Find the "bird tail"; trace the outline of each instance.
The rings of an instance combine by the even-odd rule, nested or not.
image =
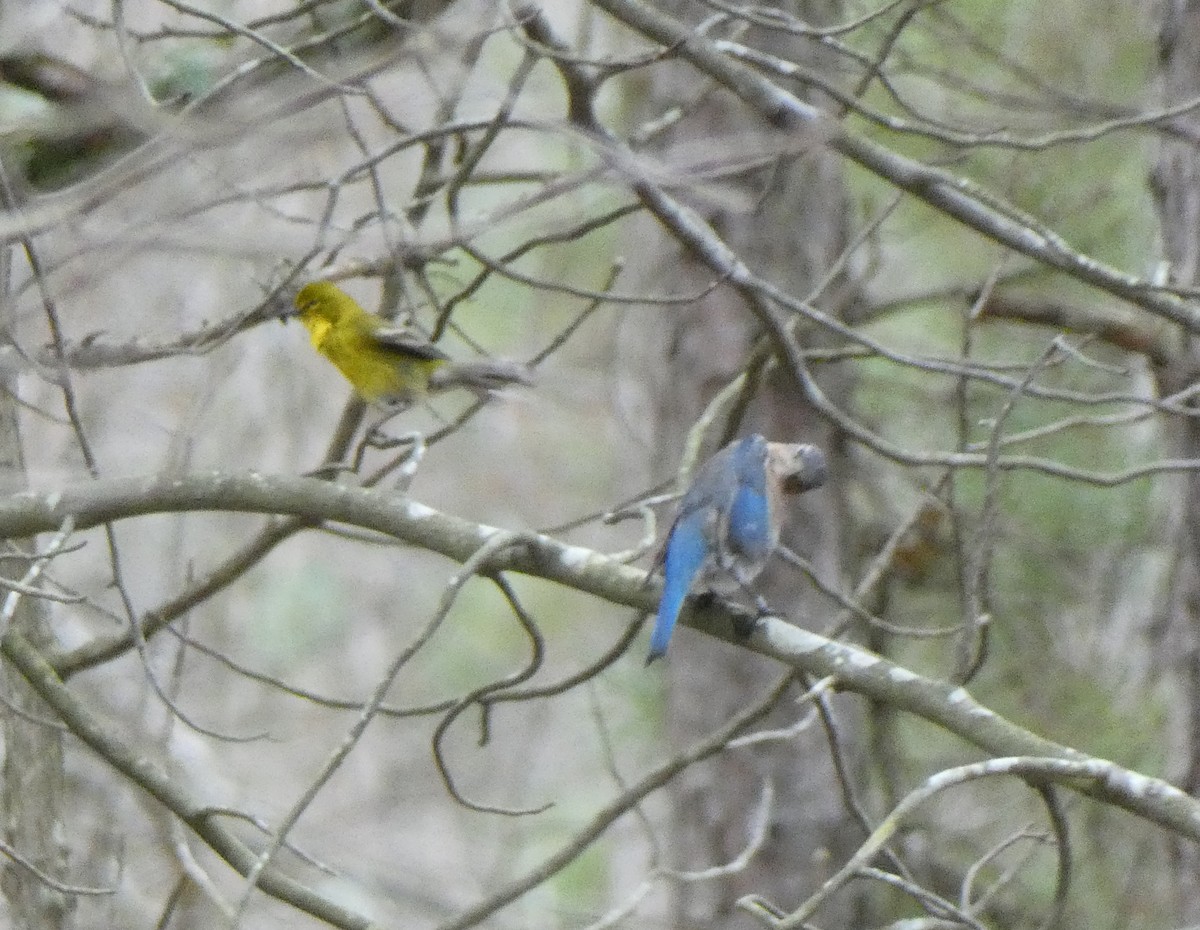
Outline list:
[[[650,647],[646,661],[647,666],[665,654],[685,596],[683,593],[675,593],[670,599],[665,592],[663,598],[660,603],[650,642]]]
[[[464,388],[480,395],[486,395],[514,384],[529,386],[533,384],[532,374],[526,366],[505,359],[482,359],[468,362],[449,362],[438,367],[430,374],[429,389],[436,392],[457,388]]]
[[[650,641],[650,649],[646,661],[647,665],[665,654],[675,625],[686,597],[707,556],[708,544],[700,529],[688,521],[676,524],[668,540],[664,560],[664,587]]]

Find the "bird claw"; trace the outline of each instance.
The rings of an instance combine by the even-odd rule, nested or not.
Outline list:
[[[392,449],[411,441],[410,436],[406,434],[398,437],[391,435],[379,427],[373,427],[365,434],[364,445],[368,447],[383,450]]]
[[[732,621],[733,631],[738,638],[745,640],[751,637],[758,626],[763,615],[761,613],[755,616],[751,616],[744,614],[735,615]]]
[[[744,640],[750,638],[758,627],[763,617],[774,614],[764,598],[759,595],[754,596],[756,614],[752,616],[746,613],[737,613],[732,620],[733,630],[736,636]]]

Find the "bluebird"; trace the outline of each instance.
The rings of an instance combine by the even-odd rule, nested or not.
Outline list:
[[[702,465],[684,496],[658,561],[664,565],[665,582],[651,638],[647,664],[664,655],[685,598],[698,580],[708,589],[722,595],[745,591],[766,565],[779,542],[784,493],[794,494],[820,487],[828,477],[825,455],[816,445],[769,442],[756,433],[727,445]]]

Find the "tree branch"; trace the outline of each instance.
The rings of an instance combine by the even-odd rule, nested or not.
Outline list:
[[[188,825],[203,841],[243,876],[248,875],[257,860],[255,853],[219,822],[223,813],[204,803],[123,738],[114,727],[91,713],[71,692],[32,644],[17,631],[10,629],[0,640],[0,651],[15,667],[42,699],[54,710],[76,735],[125,776],[140,786]],[[348,930],[370,930],[374,925],[369,919],[318,894],[305,885],[283,874],[276,868],[269,868],[258,877],[258,885],[264,892],[334,926]]]
[[[319,480],[281,476],[216,474],[177,478],[97,480],[47,494],[22,493],[0,501],[0,535],[20,537],[57,529],[69,514],[80,529],[135,516],[188,510],[287,513],[317,521],[341,522],[383,533],[463,563],[501,530],[446,514],[403,496],[374,489],[340,486]],[[748,616],[736,607],[716,601],[702,609],[687,607],[680,621],[726,641],[746,646],[814,676],[834,676],[838,687],[909,712],[942,727],[992,755],[1087,759],[1085,754],[1043,738],[1003,718],[976,702],[965,689],[921,676],[858,647],[830,640],[774,617],[760,617],[749,640],[737,632],[746,628]],[[657,580],[648,583],[645,573],[587,548],[563,544],[541,534],[522,537],[523,544],[495,554],[488,563],[490,572],[514,571],[550,580],[609,601],[647,611],[653,609],[662,588]],[[1072,783],[1074,790],[1129,811],[1191,839],[1200,840],[1200,803],[1163,781],[1111,765],[1103,778]]]
[[[850,131],[818,108],[795,97],[752,68],[722,53],[713,42],[678,20],[638,0],[592,0],[626,26],[663,45],[738,96],[769,124],[797,135],[797,141],[806,144],[818,140],[883,179],[992,240],[1195,332],[1200,332],[1200,311],[1190,303],[1144,280],[1128,275],[1070,247],[1061,237],[1032,217],[961,176],[922,164]]]

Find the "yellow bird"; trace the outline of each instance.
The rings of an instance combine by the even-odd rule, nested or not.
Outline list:
[[[332,362],[366,402],[385,404],[409,404],[429,394],[462,387],[484,396],[510,384],[530,385],[532,380],[527,367],[505,360],[483,360],[456,362],[418,333],[394,327],[382,318],[363,309],[354,299],[330,282],[317,281],[304,286],[294,299],[300,320],[308,329],[313,347]]]

